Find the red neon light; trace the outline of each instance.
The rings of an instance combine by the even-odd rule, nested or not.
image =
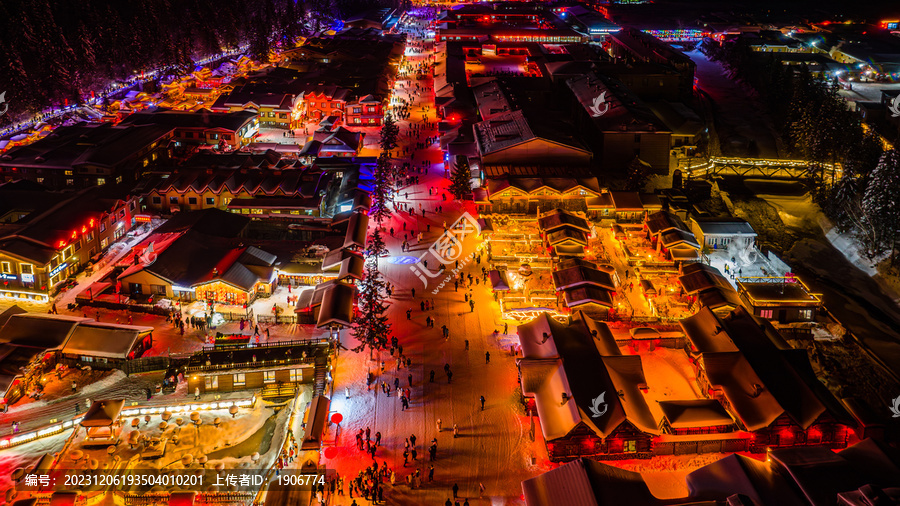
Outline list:
[[[87,229],[86,225],[85,227],[84,225],[81,230],[81,233],[84,234],[86,233]]]
[[[66,243],[65,241],[59,241],[58,246],[60,248],[64,247]]]

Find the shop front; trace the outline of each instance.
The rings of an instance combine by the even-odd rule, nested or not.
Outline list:
[[[215,281],[201,285],[195,286],[194,288],[197,299],[232,305],[242,305],[251,303],[255,298],[256,294],[256,290],[245,290],[221,281]]]

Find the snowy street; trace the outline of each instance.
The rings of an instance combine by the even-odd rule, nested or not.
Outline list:
[[[470,504],[522,504],[520,481],[542,471],[530,465],[534,449],[528,437],[528,419],[523,415],[514,360],[507,350],[500,349],[495,330],[503,331],[498,304],[493,301],[488,283],[470,285],[475,311],[464,301],[465,288],[455,291],[451,281],[435,294],[431,293],[445,276],[431,280],[427,290],[406,264],[391,262],[392,257],[403,256],[401,249],[404,222],[413,237],[421,230],[424,238],[417,244],[412,240],[409,255],[418,257],[442,234],[444,220],[449,227],[465,210],[474,215],[474,206],[439,198],[450,182],[443,178],[443,154],[435,142],[426,149],[414,151],[412,167],[427,161],[428,173],[417,174],[420,184],[400,189],[398,201],[426,212],[426,217],[413,217],[407,212],[397,212],[384,225],[386,230],[395,229],[395,237],[385,234],[390,256],[378,262],[386,281],[394,286],[392,302],[387,314],[411,367],[397,370],[397,360],[384,351],[372,361],[367,353],[342,352],[338,360],[332,409],[344,415],[334,459],[323,459],[324,465],[351,479],[373,460],[356,448],[355,433],[367,427],[382,434],[382,445],[376,452],[376,461],[386,463],[396,474],[396,486],[386,486],[385,499],[389,504],[441,504],[452,496],[452,485],[459,485],[459,498],[468,498]],[[414,93],[415,81],[396,91],[401,98],[416,100],[409,109],[409,121],[400,121],[401,145],[415,150],[415,143],[438,133],[432,126],[410,134],[410,126],[422,120],[436,124],[430,78],[417,82],[426,89]],[[410,373],[412,381],[410,410],[403,410],[393,384],[396,377],[402,389],[408,387]],[[416,435],[417,460],[404,467],[404,439]],[[420,53],[407,52],[407,65],[414,66],[430,60],[431,50]],[[472,260],[463,271],[480,280],[486,259],[479,264]],[[406,475],[420,471],[421,489],[406,485]],[[436,461],[429,462],[428,449],[433,438],[437,439]],[[466,239],[464,255],[473,253],[480,241]],[[366,372],[373,371],[377,384],[367,392]],[[352,348],[357,343],[342,332],[345,347]],[[334,504],[349,505],[352,499],[340,495]],[[392,395],[386,396],[380,387],[382,380],[388,383]],[[429,464],[434,464],[434,482],[428,482]],[[435,318],[434,328],[426,328],[425,317]],[[453,375],[450,383],[443,369],[447,363]],[[442,325],[448,326],[450,339],[442,338]],[[422,312],[421,304],[426,301],[435,307]],[[479,396],[486,398],[484,411],[480,409]],[[453,437],[453,424],[459,429],[458,437]],[[406,319],[406,309],[412,309],[410,321]],[[435,372],[434,383],[429,381],[431,371]],[[431,197],[429,187],[439,188]]]

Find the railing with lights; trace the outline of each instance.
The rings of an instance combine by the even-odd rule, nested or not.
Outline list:
[[[205,410],[220,409],[226,409],[232,406],[243,407],[252,407],[257,399],[255,393],[251,398],[226,401],[219,401],[208,403],[195,403],[166,406],[142,407],[135,401],[131,407],[122,411],[120,416],[124,417],[137,415],[160,414],[167,411],[174,414]],[[42,428],[0,439],[0,450],[9,448],[61,433],[66,430],[77,427],[83,417],[78,417],[71,420],[46,426]]]
[[[48,436],[58,434],[77,425],[81,421],[81,417],[60,423],[53,424],[37,430],[26,432],[6,438],[0,440],[0,449],[4,449],[34,441]]]

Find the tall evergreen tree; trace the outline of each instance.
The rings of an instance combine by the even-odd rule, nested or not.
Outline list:
[[[373,232],[369,236],[367,242],[365,254],[369,257],[375,259],[377,266],[377,259],[388,254],[388,250],[385,244],[380,227],[376,227]]]
[[[384,118],[381,130],[380,146],[383,153],[390,157],[392,150],[396,148],[398,144],[399,131],[399,127],[396,123],[391,114],[386,114]]]
[[[872,231],[871,244],[867,245],[874,256],[887,251],[891,251],[893,263],[895,256],[897,233],[900,228],[900,151],[893,149],[884,153],[878,165],[873,172],[863,195],[862,208],[871,225]]]
[[[637,157],[635,157],[629,164],[627,168],[627,178],[625,184],[624,189],[630,191],[642,191],[648,182],[652,173],[652,167],[648,164]]]
[[[375,220],[379,226],[390,214],[389,203],[391,200],[391,178],[392,166],[389,158],[383,151],[378,158],[375,165],[373,177],[373,190],[371,195],[372,201],[371,207],[369,213]]]
[[[459,154],[456,158],[456,166],[453,172],[449,189],[456,199],[462,200],[471,194],[472,190],[471,181],[471,170],[466,156]]]
[[[373,262],[367,262],[363,280],[358,284],[359,288],[358,308],[360,312],[353,318],[351,333],[360,343],[353,351],[360,352],[367,348],[371,351],[385,349],[388,344],[391,325],[386,315],[387,306],[385,302],[386,285],[381,274]]]

